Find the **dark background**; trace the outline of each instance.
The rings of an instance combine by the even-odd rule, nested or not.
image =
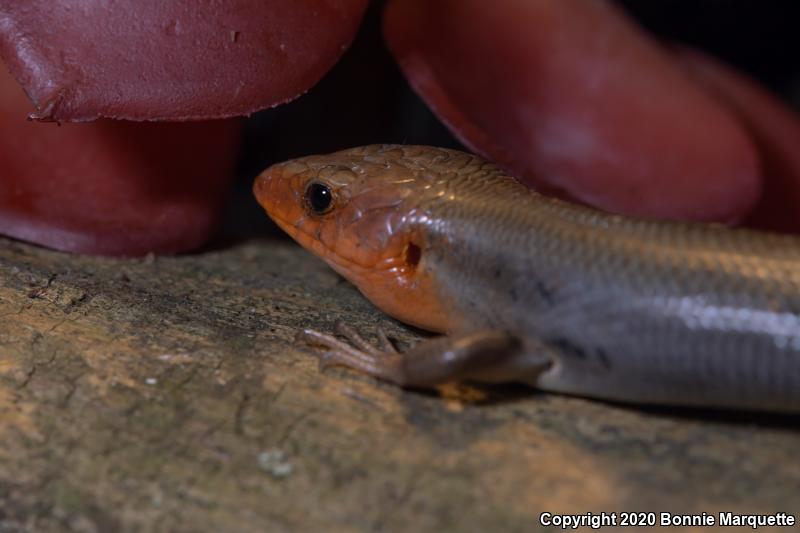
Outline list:
[[[411,90],[384,44],[380,24],[384,1],[372,1],[353,45],[320,83],[291,103],[255,114],[247,122],[237,181],[222,229],[222,238],[275,234],[275,230],[252,197],[250,186],[254,177],[270,164],[294,157],[372,143],[396,143],[427,144],[455,148],[461,146]],[[799,73],[800,61],[800,2],[793,0],[619,0],[620,4],[645,27],[666,41],[677,41],[703,49],[756,78],[797,108],[800,95]]]

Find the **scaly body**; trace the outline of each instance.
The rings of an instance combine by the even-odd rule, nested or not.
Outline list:
[[[450,335],[424,344],[407,354],[381,353],[366,346],[354,351],[338,344],[328,358],[405,385],[429,385],[452,378],[524,382],[546,390],[631,402],[800,411],[800,238],[704,225],[634,220],[546,198],[524,187],[493,166],[465,153],[433,148],[408,146],[372,146],[297,160],[270,168],[256,180],[256,196],[272,217],[301,243],[322,257],[382,309],[401,320]]]

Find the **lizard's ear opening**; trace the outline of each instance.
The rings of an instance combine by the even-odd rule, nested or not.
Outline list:
[[[422,253],[421,248],[413,242],[408,242],[405,246],[403,253],[403,260],[406,265],[412,270],[416,269],[421,259]]]

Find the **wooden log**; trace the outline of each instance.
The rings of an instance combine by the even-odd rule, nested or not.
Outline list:
[[[793,418],[632,408],[516,388],[446,387],[435,393],[407,392],[346,370],[318,371],[314,348],[294,342],[296,329],[309,326],[329,332],[338,318],[369,332],[380,322],[402,343],[414,342],[418,334],[384,317],[322,263],[288,241],[264,239],[194,255],[130,260],[72,256],[0,239],[0,528],[4,531],[400,531],[404,530],[529,531],[538,530],[540,513],[648,510],[690,513],[729,511],[790,512],[800,505],[800,439]]]

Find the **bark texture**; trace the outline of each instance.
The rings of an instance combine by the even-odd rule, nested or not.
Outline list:
[[[446,387],[432,394],[405,391],[344,370],[318,371],[314,348],[294,343],[296,329],[309,326],[329,332],[338,318],[370,332],[380,320],[401,343],[414,342],[418,334],[386,319],[322,263],[288,241],[264,239],[185,257],[126,260],[72,256],[0,239],[0,531],[442,531],[531,531],[539,528],[539,513],[648,510],[687,513],[730,511],[791,512],[800,506],[800,436],[794,418],[629,408],[515,388]]]

